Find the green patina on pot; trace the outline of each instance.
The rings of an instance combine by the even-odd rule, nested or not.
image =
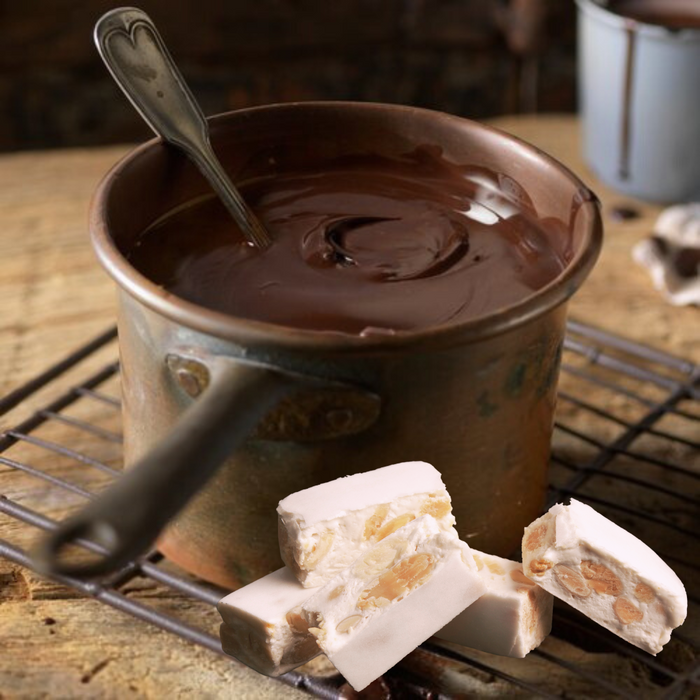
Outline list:
[[[529,201],[514,201],[515,205],[556,224],[570,263],[552,283],[510,307],[469,322],[370,339],[313,332],[228,317],[174,297],[133,270],[123,254],[147,226],[164,213],[205,193],[206,185],[191,164],[157,140],[136,149],[106,177],[93,200],[90,222],[93,241],[101,261],[120,286],[119,334],[122,367],[126,465],[136,473],[157,446],[167,445],[185,411],[248,381],[251,389],[220,421],[218,430],[225,434],[246,419],[252,424],[244,438],[160,536],[158,545],[167,556],[199,576],[233,589],[279,567],[276,503],[291,492],[337,477],[402,461],[424,460],[436,465],[451,493],[459,533],[474,547],[507,556],[518,546],[524,526],[539,515],[545,498],[556,383],[568,296],[590,272],[601,244],[599,203],[576,177],[546,155],[494,129],[457,117],[408,107],[346,103],[303,103],[272,106],[231,113],[211,120],[211,141],[233,179],[264,174],[272,161],[290,168],[363,151],[396,157],[427,144],[440,148],[444,159],[490,169],[527,184]],[[265,409],[255,391],[257,377],[285,384],[284,398]],[[141,504],[137,479],[130,496],[144,520],[159,509],[158,499]],[[206,443],[189,456],[192,475],[212,460]],[[161,493],[186,489],[180,476],[166,483]],[[192,379],[181,375],[191,360],[202,363]],[[306,400],[293,398],[303,384]]]

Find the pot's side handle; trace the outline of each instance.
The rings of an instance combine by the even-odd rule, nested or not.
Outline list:
[[[225,358],[212,358],[210,384],[203,393],[186,411],[167,437],[111,487],[88,504],[84,509],[61,524],[39,545],[34,554],[36,565],[49,575],[90,577],[114,571],[144,553],[167,523],[208,480],[219,466],[253,431],[265,413],[282,398],[303,384],[300,378],[260,365],[232,363]],[[75,563],[66,560],[68,546],[86,541],[96,544],[89,548],[99,556],[87,562]]]

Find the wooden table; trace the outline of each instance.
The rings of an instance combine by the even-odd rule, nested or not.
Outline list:
[[[86,232],[86,209],[98,179],[127,150],[126,146],[97,149],[23,153],[0,156],[0,210],[3,229],[0,238],[0,396],[7,393],[114,322],[115,308],[112,281],[101,271],[91,251]],[[0,698],[79,697],[273,697],[302,695],[123,614],[0,560]],[[569,115],[498,119],[495,124],[545,149],[579,174],[600,196],[605,208],[606,238],[601,259],[587,283],[571,303],[571,316],[691,359],[699,361],[700,320],[697,308],[676,308],[667,304],[652,287],[648,275],[630,260],[633,244],[650,233],[660,208],[628,200],[594,181],[580,160],[577,121]],[[617,204],[631,204],[643,214],[636,220],[615,223],[607,214]],[[0,517],[0,538],[12,539],[13,523]],[[0,494],[16,475],[0,467]],[[162,595],[157,588],[132,591],[133,598]],[[3,418],[3,428],[11,424],[12,416]]]

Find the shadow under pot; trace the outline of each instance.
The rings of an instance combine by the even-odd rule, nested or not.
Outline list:
[[[117,483],[47,539],[39,555],[45,570],[89,576],[116,569],[154,544],[170,559],[202,578],[233,589],[280,567],[275,506],[285,495],[332,479],[402,461],[425,460],[439,469],[450,493],[460,536],[473,547],[501,555],[511,554],[544,504],[554,405],[567,302],[594,265],[601,243],[600,209],[596,198],[563,166],[537,150],[497,130],[463,119],[422,109],[362,103],[305,103],[268,106],[221,115],[210,120],[213,148],[243,192],[254,193],[259,183],[276,183],[305,174],[327,173],[306,188],[312,193],[334,181],[335,174],[354,168],[356,187],[363,191],[363,158],[390,165],[390,181],[408,177],[413,208],[428,184],[444,198],[443,176],[465,193],[442,219],[460,222],[463,249],[434,274],[390,281],[364,278],[351,284],[360,298],[373,283],[371,310],[379,308],[386,289],[416,310],[413,327],[339,330],[327,319],[303,324],[313,313],[285,322],[304,287],[289,279],[275,321],[211,309],[148,278],[133,252],[174,212],[189,210],[209,195],[206,183],[185,159],[156,139],[134,150],[106,176],[92,202],[90,221],[93,242],[101,262],[119,286],[119,337],[121,358],[126,472]],[[341,240],[329,241],[358,257],[366,251],[358,230],[369,225],[371,246],[401,240],[400,250],[422,256],[426,227],[382,229],[378,219],[401,219],[358,210],[355,190],[344,213],[372,219],[342,230]],[[513,269],[492,268],[487,295],[469,285],[477,265],[501,264],[477,259],[498,239],[519,262]],[[251,202],[276,240],[259,258],[264,268],[291,234],[264,209],[283,199],[272,196]],[[362,264],[344,270],[342,261],[330,259],[321,293],[310,301],[335,314],[334,275],[363,274]],[[443,283],[435,303],[456,303],[470,312],[442,321],[425,323],[421,301]],[[64,548],[81,536],[100,543],[101,556],[79,564],[66,559]],[[547,275],[536,284],[530,278],[538,260],[550,261]],[[244,297],[251,290],[232,274],[229,294]],[[514,298],[502,297],[518,274],[532,288],[516,289]],[[157,241],[164,257],[172,255],[176,233]],[[215,235],[207,225],[195,232],[202,246]],[[480,299],[496,301],[496,308],[484,308]],[[387,244],[387,266],[396,258]],[[280,259],[297,254],[292,246]]]

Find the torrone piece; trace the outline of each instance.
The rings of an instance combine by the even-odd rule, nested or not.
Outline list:
[[[468,545],[460,541],[453,530],[442,531],[432,516],[422,516],[412,521],[362,555],[352,566],[335,577],[303,604],[302,609],[311,633],[316,636],[319,645],[331,661],[358,692],[413,650],[484,593],[485,588]]]
[[[687,610],[687,596],[682,583],[676,575],[655,552],[635,537],[588,506],[572,499],[570,506],[556,505],[546,514],[526,528],[522,546],[524,573],[538,584],[614,633],[651,654],[657,654],[668,640],[673,629],[683,623]]]
[[[314,590],[302,587],[289,570],[282,568],[230,594],[221,600],[217,606],[223,620],[220,631],[223,650],[260,673],[270,676],[280,675],[310,660],[320,653],[314,637],[308,633],[308,627],[300,613],[300,605],[313,594]]]
[[[521,564],[499,557],[471,550],[479,572],[487,588],[487,592],[434,635],[438,638],[494,654],[522,658],[541,643],[551,630],[553,603],[552,595],[524,576]]]
[[[278,507],[280,548],[282,559],[305,587],[319,586],[349,565],[366,550],[410,521],[422,515],[432,515],[441,530],[451,530],[455,522],[451,509],[451,500],[439,473],[435,468],[425,462],[406,462],[338,479],[292,494],[281,501]]]

